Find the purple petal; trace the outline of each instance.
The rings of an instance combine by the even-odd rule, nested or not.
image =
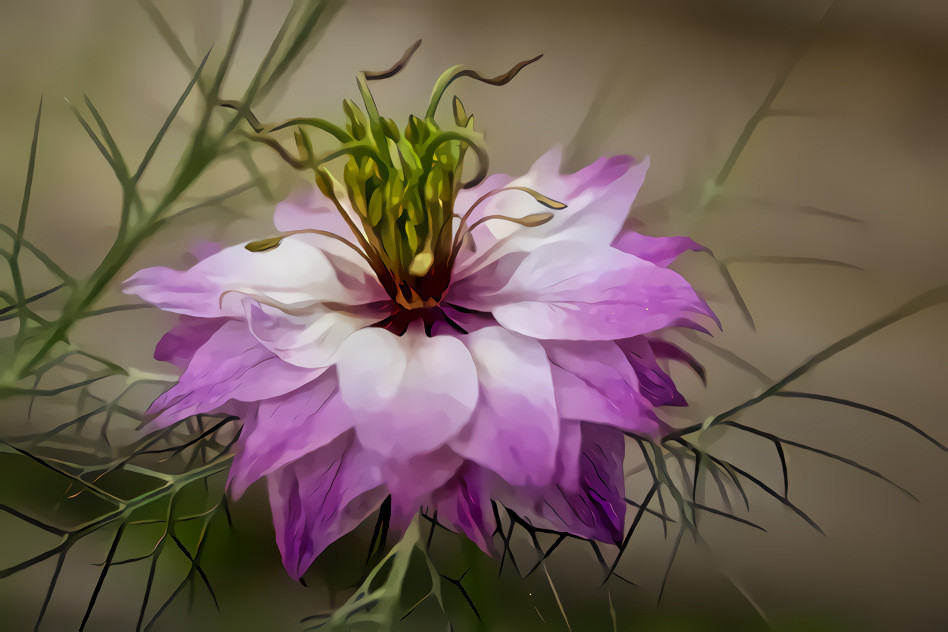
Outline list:
[[[338,349],[337,364],[341,399],[352,410],[359,439],[365,446],[385,454],[403,458],[437,448],[454,436],[469,420],[477,402],[478,392],[477,373],[470,353],[461,341],[454,337],[441,335],[428,338],[419,327],[412,327],[401,337],[381,328],[370,327],[357,332],[347,338]]]
[[[509,329],[539,339],[602,340],[627,338],[661,329],[699,314],[711,316],[711,311],[685,279],[675,272],[614,249],[586,243],[567,241],[547,244],[531,252],[518,267],[502,291],[480,298],[482,305],[492,305],[491,311],[499,323]]]
[[[461,338],[473,357],[480,386],[480,398],[470,423],[448,444],[460,455],[492,470],[513,485],[540,485],[548,482],[553,473],[559,436],[559,423],[549,362],[541,343],[495,326],[482,328]]]
[[[549,502],[554,508],[563,507],[556,513],[557,517],[563,518],[566,529],[576,534],[602,541],[621,542],[624,535],[624,519],[626,510],[623,467],[624,451],[624,437],[620,432],[604,426],[586,423],[582,425],[582,443],[579,468],[579,489],[571,493],[567,491],[552,495]]]
[[[671,377],[658,365],[656,357],[649,340],[644,335],[635,338],[618,341],[618,345],[626,355],[638,378],[640,393],[654,406],[684,406],[688,403],[677,389]]]
[[[467,463],[458,474],[435,493],[433,501],[437,512],[437,518],[440,523],[465,535],[488,555],[493,553],[492,537],[495,529],[495,523],[490,505],[490,499],[483,488],[483,482],[477,467]]]
[[[509,253],[501,258],[480,268],[474,273],[453,280],[446,292],[444,301],[450,305],[459,305],[472,310],[485,310],[491,307],[491,298],[501,292],[510,281],[513,275],[530,253],[525,252]]]
[[[288,394],[261,402],[255,416],[245,420],[237,455],[230,472],[229,486],[234,497],[239,498],[248,486],[260,478],[328,444],[353,426],[352,413],[338,400],[338,382],[334,370],[329,370],[315,380]]]
[[[256,402],[288,393],[313,380],[321,374],[322,370],[305,369],[285,363],[251,337],[245,323],[230,321],[224,324],[197,350],[177,384],[156,399],[149,409],[149,413],[161,412],[154,422],[162,426],[171,424],[191,415],[214,411],[231,399],[246,402]]]
[[[697,251],[710,252],[708,249],[687,237],[649,237],[633,231],[629,231],[620,235],[613,243],[613,247],[660,266],[666,267],[685,251]]]
[[[706,374],[703,365],[691,355],[676,345],[660,339],[650,338],[649,343],[654,353],[657,358],[676,361],[688,365],[696,374],[700,378],[702,382],[706,384]]]
[[[653,436],[664,431],[664,425],[654,415],[651,404],[640,394],[638,377],[626,356],[614,342],[584,342],[550,341],[544,343],[553,369],[553,379],[560,418],[584,420],[613,426],[632,433]]]
[[[206,343],[214,333],[216,333],[228,319],[207,319],[184,316],[180,316],[177,324],[160,339],[155,348],[154,359],[171,363],[180,368],[185,368],[200,347]]]
[[[387,493],[381,486],[383,481],[379,468],[373,463],[374,457],[360,448],[350,432],[323,448],[285,467],[268,477],[268,488],[278,544],[287,573],[295,579],[299,579],[320,553],[331,543],[354,528],[378,508]]]
[[[535,527],[555,530],[603,542],[620,543],[624,535],[624,523],[626,508],[624,488],[623,461],[625,451],[623,433],[615,429],[591,423],[582,423],[577,471],[578,477],[574,484],[554,484],[532,493],[525,489],[509,490],[501,500]]]
[[[393,525],[405,529],[420,507],[433,505],[432,493],[446,484],[455,476],[464,463],[463,459],[446,445],[434,450],[414,455],[406,459],[398,458],[385,458],[382,462],[382,468],[387,487],[392,496],[392,517]]]

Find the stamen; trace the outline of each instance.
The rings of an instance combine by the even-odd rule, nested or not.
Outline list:
[[[461,218],[461,225],[465,224],[475,208],[487,199],[501,192],[516,190],[526,192],[543,205],[554,210],[560,210],[567,207],[567,205],[552,199],[531,188],[522,186],[511,186],[491,190],[476,200],[474,203]]]
[[[522,218],[518,218],[500,215],[490,215],[480,219],[469,227],[462,237],[461,241],[456,242],[451,254],[451,263],[460,250],[464,237],[470,237],[470,232],[476,227],[481,224],[491,220],[498,220],[507,221],[527,227],[536,227],[545,224],[553,218],[553,213],[545,212],[526,216]]]
[[[331,232],[317,229],[300,229],[287,232],[280,236],[252,242],[245,245],[245,249],[252,252],[261,252],[274,249],[279,246],[283,239],[292,235],[305,234],[315,234],[331,238],[341,242],[351,248],[371,265],[374,262],[358,246],[341,236]]]
[[[522,218],[518,218],[500,215],[490,215],[484,217],[472,224],[468,230],[469,232],[479,225],[491,220],[500,220],[512,222],[527,227],[536,227],[544,224],[550,221],[554,217],[553,213],[547,212],[538,213],[529,215]]]
[[[460,219],[460,225],[453,241],[450,261],[453,262],[466,238],[470,240],[471,250],[475,251],[470,233],[476,226],[490,219],[503,219],[520,223],[525,226],[538,226],[552,219],[552,213],[540,213],[524,217],[520,222],[507,216],[493,215],[484,217],[470,226],[466,226],[467,221],[477,206],[489,198],[501,192],[516,190],[526,192],[542,205],[555,210],[560,210],[567,207],[567,205],[548,197],[529,187],[517,186],[512,186],[492,190],[478,198]],[[521,223],[522,221],[531,219],[542,220],[534,224]],[[550,216],[543,219],[546,215]]]

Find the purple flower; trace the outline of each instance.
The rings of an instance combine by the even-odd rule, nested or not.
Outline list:
[[[620,231],[649,164],[624,156],[604,158],[573,174],[560,174],[561,155],[556,149],[539,159],[528,174],[515,180],[498,174],[456,195],[444,247],[416,245],[405,266],[363,246],[384,233],[357,228],[356,245],[335,236],[353,235],[353,220],[362,216],[358,201],[331,199],[318,191],[295,195],[277,206],[274,221],[283,238],[225,248],[184,271],[158,267],[141,270],[127,282],[125,290],[183,318],[160,342],[155,355],[184,369],[179,382],[153,402],[156,423],[166,426],[194,413],[237,413],[245,420],[228,483],[235,498],[261,477],[267,481],[280,550],[288,573],[298,579],[326,546],[355,527],[391,495],[393,521],[403,524],[422,507],[437,512],[439,520],[489,551],[495,526],[491,500],[502,503],[533,525],[607,542],[621,542],[625,521],[623,462],[625,433],[657,439],[670,429],[656,416],[655,407],[685,403],[659,360],[694,361],[656,335],[666,327],[697,327],[714,316],[686,280],[666,266],[680,253],[701,248],[687,238],[652,238]]]

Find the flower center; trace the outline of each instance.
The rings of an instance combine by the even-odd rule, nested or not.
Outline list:
[[[345,242],[365,258],[398,309],[392,323],[396,328],[421,317],[429,330],[432,322],[444,314],[439,305],[450,283],[453,266],[462,247],[473,247],[472,229],[482,222],[494,220],[512,221],[525,226],[537,226],[550,220],[553,213],[543,212],[516,218],[489,214],[471,223],[472,211],[487,198],[506,189],[490,190],[459,216],[454,206],[460,189],[473,187],[486,177],[488,162],[482,135],[474,130],[474,121],[456,96],[453,101],[453,127],[444,130],[435,120],[437,108],[448,86],[459,77],[470,77],[491,85],[505,85],[525,66],[539,58],[519,63],[505,74],[490,79],[458,65],[446,71],[436,83],[424,119],[411,115],[406,126],[401,130],[392,119],[381,117],[367,82],[394,76],[405,66],[421,41],[415,43],[391,69],[381,72],[359,72],[357,80],[365,112],[347,98],[343,103],[346,120],[345,129],[322,119],[297,118],[275,126],[262,126],[241,103],[222,103],[243,113],[258,134],[250,137],[270,146],[295,168],[313,172],[318,189],[332,201],[351,230],[347,236],[318,231],[293,231],[319,233]],[[305,128],[314,127],[334,136],[342,144],[330,153],[317,157]],[[295,136],[299,157],[294,156],[269,134],[290,126],[296,127]],[[478,169],[472,180],[462,181],[464,161],[472,152],[477,157]],[[547,208],[558,209],[566,206],[525,187],[510,187],[528,193]],[[284,235],[247,244],[250,251],[267,250],[278,246]],[[327,166],[339,157],[347,160],[340,173],[333,174]]]

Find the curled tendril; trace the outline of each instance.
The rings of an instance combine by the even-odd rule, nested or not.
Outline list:
[[[394,76],[404,68],[421,43],[420,38],[406,50],[402,57],[390,68],[382,72],[360,71],[357,75],[357,84],[365,106],[369,121],[369,129],[385,159],[391,159],[381,119],[376,102],[368,86],[368,80],[378,80]]]
[[[343,156],[362,157],[373,160],[383,178],[387,177],[388,167],[373,147],[365,143],[357,141],[348,142],[336,149],[320,157],[309,155],[305,158],[299,158],[294,156],[278,141],[262,134],[244,134],[248,139],[268,145],[278,153],[282,159],[295,169],[300,171],[318,168],[325,164]]]
[[[413,55],[421,45],[423,40],[419,39],[408,47],[403,55],[393,66],[386,70],[377,72],[367,71],[361,71],[367,81],[384,79],[392,77],[402,71],[407,65]]]
[[[436,112],[437,108],[444,93],[451,83],[462,77],[469,77],[484,83],[495,86],[501,86],[508,83],[526,66],[539,60],[544,55],[540,54],[531,59],[520,62],[505,73],[492,78],[485,77],[477,72],[461,66],[454,66],[443,73],[434,87],[425,118],[432,119]]]
[[[317,128],[330,134],[342,143],[353,142],[352,136],[342,128],[324,119],[308,117],[293,118],[278,124],[263,125],[246,104],[233,100],[219,100],[218,105],[238,112],[258,134],[268,134],[292,126],[305,126]]]

